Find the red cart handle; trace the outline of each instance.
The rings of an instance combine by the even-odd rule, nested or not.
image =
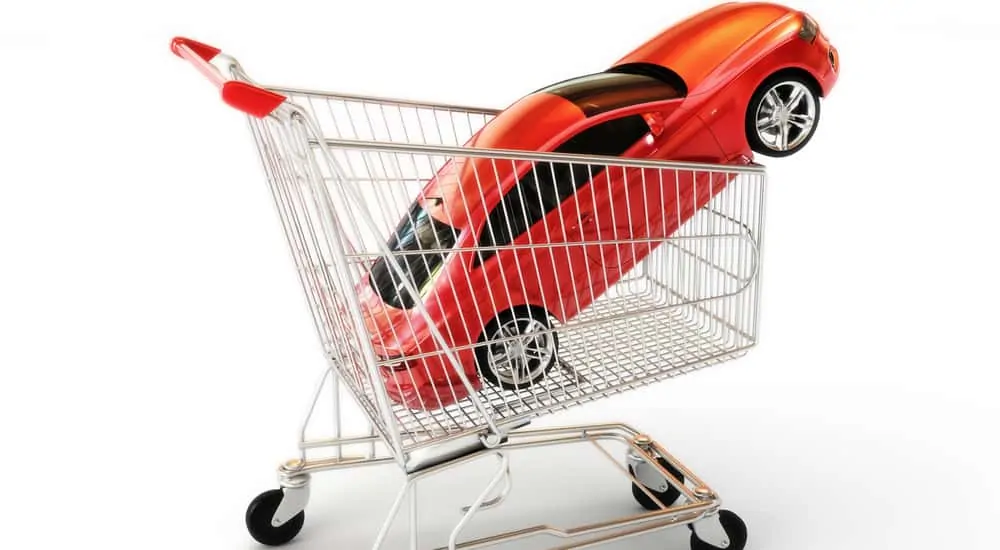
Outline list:
[[[175,54],[191,63],[214,85],[220,90],[223,101],[232,107],[252,116],[263,118],[269,115],[286,100],[285,96],[259,87],[247,82],[228,79],[210,62],[221,53],[221,49],[190,39],[176,36],[171,43],[171,51]]]

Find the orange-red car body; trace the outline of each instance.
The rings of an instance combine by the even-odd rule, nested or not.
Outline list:
[[[512,244],[540,243],[552,246],[501,250],[481,262],[473,248],[483,245],[484,228],[504,197],[527,176],[529,163],[495,162],[485,158],[466,158],[447,163],[414,202],[412,211],[453,229],[455,251],[441,259],[440,271],[419,282],[427,318],[380,289],[375,270],[356,286],[376,354],[387,363],[380,370],[391,400],[410,408],[427,410],[449,405],[468,396],[444,350],[451,350],[476,391],[482,385],[472,347],[482,336],[483,327],[502,310],[519,306],[539,307],[562,323],[572,319],[646,256],[656,245],[606,245],[595,240],[665,238],[726,186],[726,178],[650,169],[604,170],[512,240]],[[764,81],[786,70],[807,77],[820,97],[826,97],[837,83],[840,56],[815,21],[802,12],[770,2],[732,2],[701,12],[663,31],[616,62],[609,71],[551,86],[521,98],[490,121],[467,145],[474,148],[609,154],[624,157],[730,164],[752,163],[753,153],[747,138],[747,104]],[[633,130],[628,143],[594,142],[581,150],[572,141],[606,123],[628,119]],[[447,340],[444,347],[431,336],[429,323]],[[643,85],[637,75],[647,75],[664,85]],[[634,77],[627,86],[615,84],[622,74]],[[816,26],[812,34],[802,31],[808,22]]]

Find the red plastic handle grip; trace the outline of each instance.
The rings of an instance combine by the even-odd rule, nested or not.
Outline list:
[[[225,78],[219,70],[210,63],[222,50],[191,39],[176,36],[171,42],[171,51],[178,56],[190,62],[214,85],[219,89],[224,102],[237,110],[252,116],[263,118],[269,115],[286,100],[285,96],[259,87],[249,83]]]

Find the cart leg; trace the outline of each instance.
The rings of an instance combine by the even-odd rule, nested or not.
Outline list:
[[[509,458],[506,453],[500,452],[497,455],[500,461],[500,465],[496,474],[474,503],[465,509],[465,513],[460,521],[455,527],[450,536],[448,550],[456,550],[458,537],[477,512],[482,509],[488,497],[502,481],[509,478]],[[506,495],[506,491],[498,497],[493,501],[502,501]]]
[[[418,503],[418,489],[415,483],[411,488],[409,497],[409,506],[410,544],[410,550],[418,550],[419,546]]]
[[[509,460],[507,459],[506,464],[503,468],[504,472],[502,481],[504,485],[499,495],[491,499],[484,501],[479,507],[480,510],[498,506],[507,498],[512,488],[512,479],[510,471]],[[469,505],[462,508],[462,513],[467,513],[472,510],[473,506]],[[504,460],[503,455],[497,455],[501,457],[501,460]]]
[[[398,515],[403,502],[413,489],[416,482],[413,478],[408,478],[406,482],[398,494],[389,512],[388,516],[384,522],[380,530],[373,546],[373,550],[378,550],[382,547],[390,529]]]

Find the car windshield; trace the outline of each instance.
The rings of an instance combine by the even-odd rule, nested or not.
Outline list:
[[[426,290],[443,264],[451,248],[455,246],[458,236],[458,230],[432,217],[417,201],[401,220],[387,244],[408,279],[421,294]],[[371,286],[386,304],[396,308],[409,309],[414,307],[419,296],[412,296],[405,287],[396,269],[384,258],[380,258],[371,268]]]
[[[632,65],[624,65],[605,72],[583,76],[564,81],[539,90],[539,92],[554,94],[573,102],[589,117],[613,110],[639,104],[680,98],[686,94],[683,85],[679,78],[664,70],[657,71],[644,66]]]

